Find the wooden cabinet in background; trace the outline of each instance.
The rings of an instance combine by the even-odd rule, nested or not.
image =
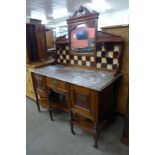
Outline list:
[[[33,63],[34,62],[47,60],[48,56],[47,49],[46,37],[45,30],[45,25],[39,24],[33,24],[27,23],[26,26],[26,48],[27,56],[26,54],[27,61],[25,62],[29,63]]]
[[[26,96],[30,97],[31,99],[36,100],[36,98],[33,85],[31,74],[30,69],[31,68],[27,67],[26,72]]]
[[[47,47],[48,49],[53,48],[54,48],[54,45],[53,34],[52,30],[46,29],[46,35]]]

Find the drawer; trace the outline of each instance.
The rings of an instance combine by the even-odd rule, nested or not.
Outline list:
[[[67,90],[67,83],[65,82],[54,79],[50,78],[46,78],[46,80],[47,86],[58,89],[63,90]]]

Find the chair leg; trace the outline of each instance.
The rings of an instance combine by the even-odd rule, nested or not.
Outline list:
[[[74,125],[72,121],[73,121],[73,116],[72,112],[70,112],[70,116],[71,120],[70,124],[71,126],[71,132],[74,136],[76,133],[74,131],[74,126],[72,125]]]
[[[39,103],[38,102],[37,100],[36,102],[38,110],[38,112],[41,112]]]
[[[94,137],[94,147],[97,148],[98,148],[98,133],[95,133],[93,137]]]
[[[51,120],[52,121],[54,121],[52,112],[54,111],[50,109],[49,108],[49,112]]]
[[[72,121],[71,124],[71,132],[74,136],[76,133],[75,134],[74,130],[73,126],[74,128]]]
[[[98,148],[98,140],[99,134],[98,127],[97,124],[94,128],[94,132],[93,136],[94,140],[94,147],[97,148]]]

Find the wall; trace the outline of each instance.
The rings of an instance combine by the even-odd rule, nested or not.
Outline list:
[[[121,10],[113,12],[112,12],[101,14],[99,15],[98,24],[98,29],[99,31],[101,27],[109,26],[120,25],[128,25],[129,23],[129,9],[123,9],[125,10]]]

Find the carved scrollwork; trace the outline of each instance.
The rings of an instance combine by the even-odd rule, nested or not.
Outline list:
[[[77,10],[76,9],[73,15],[74,16],[70,16],[70,20],[72,18],[82,17],[80,16],[90,15],[98,12],[92,11],[94,12],[90,12],[86,7],[84,7],[81,5]]]

